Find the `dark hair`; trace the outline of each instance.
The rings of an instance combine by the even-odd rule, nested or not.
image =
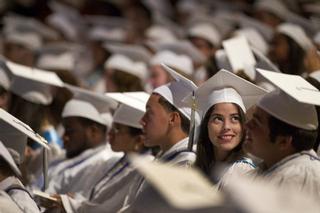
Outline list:
[[[214,152],[214,148],[215,148],[211,141],[210,142],[208,131],[208,124],[210,117],[211,114],[214,109],[213,105],[207,112],[201,123],[200,127],[200,131],[197,143],[197,152],[195,165],[201,170],[204,174],[209,175],[216,161]],[[242,127],[244,127],[245,121],[245,114],[241,108],[237,105],[235,103],[235,105],[238,109],[240,116],[240,122]],[[244,142],[245,134],[243,134],[240,142],[237,147],[236,147],[231,151],[233,152],[237,152],[241,151],[243,140]]]
[[[307,130],[296,127],[286,123],[270,115],[268,121],[269,128],[270,132],[269,134],[270,140],[273,144],[275,141],[277,136],[292,136],[292,145],[298,152],[300,151],[312,149],[316,141],[317,137],[317,131],[319,130]]]
[[[280,70],[284,72],[284,73],[291,74],[300,75],[303,73],[304,69],[304,64],[303,60],[304,58],[305,52],[301,46],[295,41],[293,39],[286,35],[283,35],[286,39],[288,43],[289,48],[288,53],[287,65],[280,65]]]
[[[114,71],[111,77],[112,81],[114,82],[117,87],[117,92],[122,92],[139,91],[143,91],[144,89],[141,81],[137,76],[118,70],[114,70]]]
[[[0,158],[0,171],[1,175],[2,175],[6,177],[12,176],[16,176],[16,175],[12,169],[11,168],[9,164],[4,159],[1,155]]]
[[[188,135],[189,134],[190,124],[190,120],[184,115],[173,105],[166,100],[166,99],[159,95],[159,103],[167,110],[165,111],[172,112],[177,112],[179,115],[181,119],[181,128],[184,133]]]

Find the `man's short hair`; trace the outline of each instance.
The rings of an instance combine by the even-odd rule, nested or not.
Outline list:
[[[317,137],[317,130],[307,130],[296,127],[286,123],[270,115],[269,116],[269,128],[270,132],[269,136],[272,143],[274,143],[276,139],[277,136],[292,136],[292,144],[294,148],[298,151],[300,151],[312,149],[316,141]]]

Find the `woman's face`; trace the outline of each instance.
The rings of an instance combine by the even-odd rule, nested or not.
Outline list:
[[[289,45],[285,36],[280,34],[276,34],[271,43],[271,46],[269,54],[270,59],[274,62],[279,64],[283,63],[287,61],[289,56],[288,57],[289,49]]]
[[[215,105],[213,110],[210,115],[209,120],[207,125],[209,138],[211,142],[214,146],[222,151],[230,151],[237,147],[241,141],[243,133],[243,128],[241,122],[240,113],[237,106],[232,103],[220,103]]]

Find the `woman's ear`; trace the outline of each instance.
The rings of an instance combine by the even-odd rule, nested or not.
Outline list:
[[[144,136],[140,135],[136,136],[135,135],[135,140],[134,151],[136,152],[140,152],[144,146],[144,140],[145,140]]]

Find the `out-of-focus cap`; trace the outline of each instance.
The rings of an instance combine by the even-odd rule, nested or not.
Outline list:
[[[250,79],[255,79],[255,72],[254,67],[256,63],[254,56],[249,46],[247,39],[243,36],[237,36],[223,41],[223,43],[222,43],[228,57],[230,63],[232,67],[233,72],[237,72],[241,70],[243,70]]]
[[[266,11],[275,15],[284,20],[286,20],[288,12],[289,14],[290,12],[288,9],[281,1],[277,0],[260,0],[255,2],[254,7],[257,10],[261,10]]]
[[[0,140],[0,154],[3,159],[7,162],[14,173],[19,177],[21,176],[21,173],[16,164],[14,160],[7,149]]]
[[[58,87],[62,87],[63,83],[61,79],[54,73],[41,70],[21,65],[8,61],[6,61],[5,64],[8,72],[11,76],[11,80],[10,91],[28,101],[38,104],[47,105],[51,103],[53,98],[52,90],[52,86]]]
[[[213,46],[218,47],[220,46],[221,42],[221,36],[218,30],[213,26],[209,24],[205,23],[199,23],[189,28],[188,33],[187,33],[189,37],[196,37],[204,39],[211,43]]]
[[[15,31],[17,32],[11,32],[10,34],[6,35],[5,36],[5,42],[10,43],[16,44],[24,46],[24,47],[34,51],[38,50],[42,45],[42,40],[40,36],[36,33],[32,32],[21,32]]]
[[[170,31],[170,29],[160,25],[153,25],[147,29],[145,34],[148,41],[162,43],[166,43],[173,42],[177,41],[177,38],[174,33]]]
[[[146,80],[147,76],[147,71],[146,64],[143,62],[135,62],[133,61],[129,58],[123,55],[117,54],[113,54],[115,55],[110,56],[105,63],[105,69],[110,69],[122,71],[128,73],[137,77],[143,81]]]
[[[261,34],[255,29],[253,28],[241,28],[243,29],[236,30],[234,33],[237,35],[241,35],[245,37],[250,45],[260,50],[263,54],[267,55],[269,49],[268,44]]]
[[[197,86],[190,80],[184,77],[166,65],[162,63],[162,67],[171,75],[174,80],[171,82],[165,85],[163,85],[154,89],[153,92],[160,95],[164,98],[171,104],[177,108],[180,112],[190,120],[191,118],[191,106],[184,102],[183,103],[183,99],[197,89]]]
[[[193,45],[192,45],[190,41],[184,40],[179,40],[179,41],[161,44],[159,44],[155,46],[154,47],[156,51],[157,52],[165,50],[168,50],[176,53],[177,54],[183,55],[187,55],[191,58],[193,62],[195,62],[199,64],[203,63],[205,60],[205,56]]]
[[[179,55],[174,53],[174,52],[168,50],[164,50],[156,53],[150,61],[150,65],[159,65],[162,63],[166,64],[166,65],[172,67],[170,68],[176,69],[190,76],[193,74],[193,64],[189,56],[185,55]]]
[[[88,39],[91,41],[100,41],[104,42],[109,41],[120,42],[124,42],[126,38],[126,31],[122,28],[115,28],[109,29],[104,27],[98,26],[97,26],[93,28],[88,32]]]
[[[313,86],[300,76],[296,75],[292,75],[257,69],[260,74],[277,87],[276,90],[264,96],[256,105],[261,108],[271,115],[284,122],[299,128],[309,130],[316,130],[318,126],[318,122],[317,113],[314,105],[320,105],[320,91]]]
[[[136,155],[130,155],[130,160],[137,169],[146,179],[152,186],[156,188],[169,204],[179,209],[188,210],[222,205],[224,201],[222,193],[220,192],[203,176],[197,170],[188,168],[176,167],[170,165],[153,162]]]
[[[73,52],[63,52],[58,54],[50,53],[49,52],[47,53],[40,54],[40,55],[37,62],[37,67],[48,70],[59,70],[70,71],[74,70],[75,64],[75,58],[72,53]]]
[[[27,138],[29,138],[43,146],[45,148],[49,149],[48,143],[45,139],[35,132],[26,124],[21,121],[2,109],[0,109],[0,139],[4,145],[8,148],[14,149],[14,150],[18,152],[20,156],[21,162],[24,160],[24,156],[26,144],[27,142]]]
[[[148,63],[152,56],[150,52],[144,47],[140,45],[124,44],[120,43],[118,44],[114,43],[110,43],[106,42],[104,45],[105,48],[110,52],[114,54],[118,54],[126,56],[132,60],[134,61],[138,61],[146,63]]]
[[[303,50],[307,51],[312,48],[313,48],[313,45],[311,40],[307,35],[303,29],[298,25],[293,24],[289,23],[283,23],[277,27],[277,32],[280,33],[281,33],[289,37],[295,41]]]

